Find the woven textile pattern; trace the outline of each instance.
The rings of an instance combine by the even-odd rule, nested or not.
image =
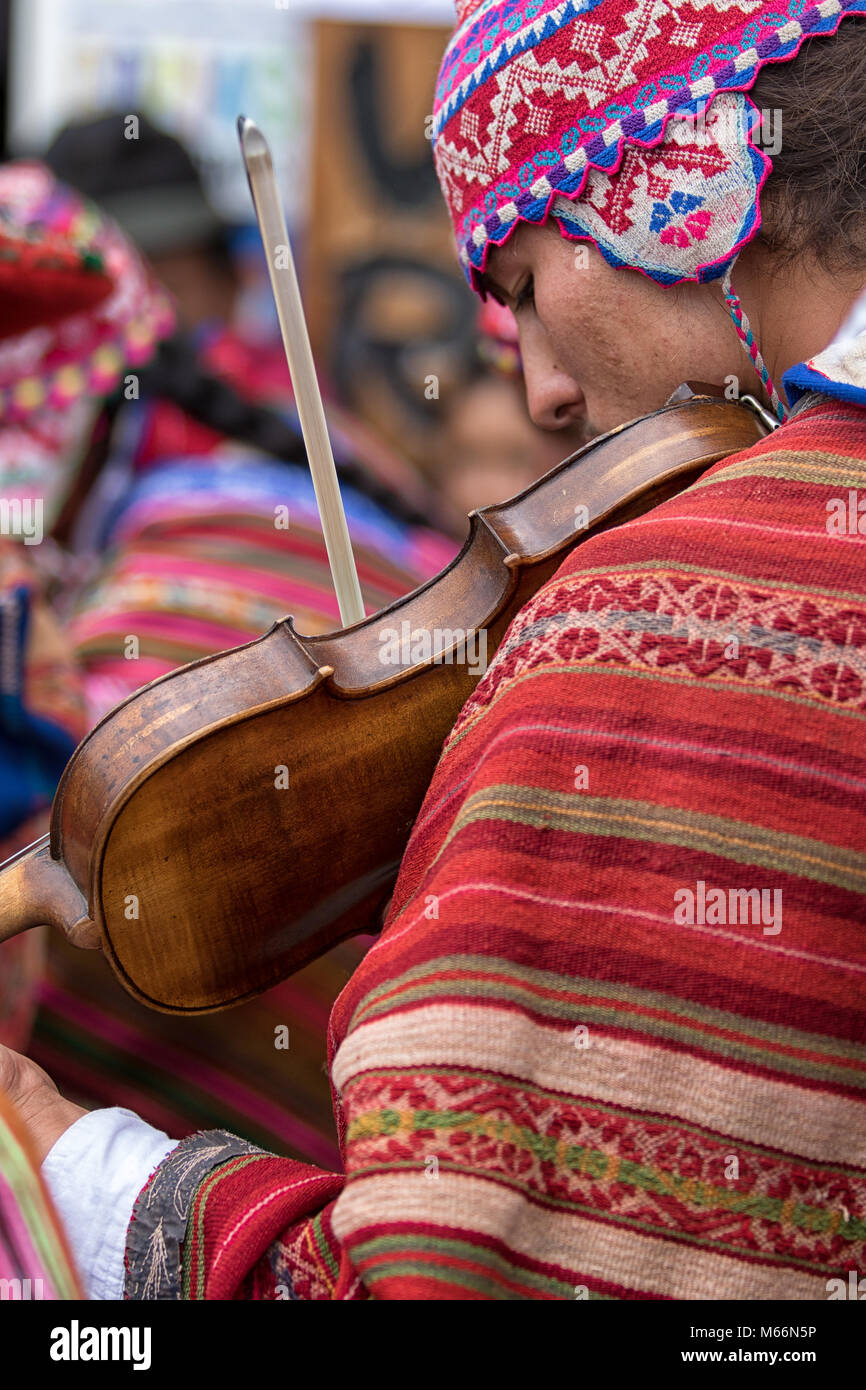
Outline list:
[[[708,263],[717,271],[757,226],[759,189],[766,172],[764,159],[749,142],[749,109],[742,94],[723,93],[701,119],[673,116],[667,125],[665,141],[651,150],[626,149],[620,169],[614,177],[591,169],[581,198],[575,201],[561,196],[554,201],[551,212],[563,234],[570,239],[591,239],[611,265],[636,266],[661,283],[705,277]]]
[[[770,157],[756,148],[757,111],[739,95],[740,118],[721,142],[709,126],[707,109],[721,94],[747,92],[764,63],[793,58],[806,37],[835,32],[842,17],[866,12],[866,0],[784,0],[780,6],[753,0],[490,0],[457,8],[461,20],[443,61],[435,98],[434,153],[466,276],[476,288],[491,245],[502,245],[521,221],[540,223],[553,211],[564,235],[590,237],[612,264],[636,267],[663,283],[718,277],[760,227],[758,191],[770,167]],[[688,112],[704,127],[696,145],[667,132],[671,116]],[[566,204],[587,197],[590,211],[569,213]],[[665,160],[647,153],[662,143],[669,147]]]
[[[182,1279],[187,1297],[394,1298],[641,1298],[826,1299],[827,1283],[866,1262],[866,754],[866,593],[862,536],[828,532],[828,503],[864,483],[866,415],[853,405],[828,401],[795,417],[767,440],[711,469],[696,486],[642,518],[584,543],[521,613],[450,736],[410,841],[386,928],[340,996],[331,1017],[330,1047],[345,1178],[261,1155],[216,1166],[190,1200]],[[157,1227],[162,1212],[145,1188],[135,1219]],[[182,1173],[184,1143],[166,1162]]]

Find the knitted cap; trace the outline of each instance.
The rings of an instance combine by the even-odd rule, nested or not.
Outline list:
[[[126,369],[147,362],[159,340],[173,329],[173,315],[168,299],[119,230],[94,206],[57,182],[44,165],[23,161],[0,165],[0,427],[27,422],[44,409],[62,412],[75,400],[108,395]]]
[[[62,236],[48,232],[38,226],[26,230],[9,224],[0,205],[0,339],[22,334],[37,326],[48,326],[69,316],[90,311],[111,294],[112,282],[99,255],[71,245]]]
[[[0,493],[6,501],[43,506],[45,535],[51,531],[70,486],[92,426],[96,403],[114,391],[125,372],[145,363],[175,324],[170,303],[131,244],[100,210],[57,182],[48,169],[33,161],[0,164]]]
[[[225,237],[225,226],[209,204],[197,168],[183,143],[139,114],[135,140],[126,137],[127,117],[122,110],[71,122],[62,129],[42,158],[58,179],[97,204],[125,233],[145,256],[214,243]]]
[[[458,27],[445,54],[436,91],[433,134],[435,163],[455,228],[460,258],[470,284],[477,289],[491,246],[506,242],[520,222],[540,223],[552,215],[564,237],[590,239],[612,265],[637,268],[662,284],[721,277],[760,227],[759,191],[771,168],[771,157],[759,147],[759,114],[745,94],[765,63],[792,60],[807,37],[834,33],[844,16],[866,13],[866,0],[783,0],[775,5],[761,0],[458,0]]]

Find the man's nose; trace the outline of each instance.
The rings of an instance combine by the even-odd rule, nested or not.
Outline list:
[[[586,416],[584,396],[577,384],[558,364],[550,348],[533,333],[521,333],[521,346],[529,415],[538,427],[548,430],[561,430],[579,425]]]

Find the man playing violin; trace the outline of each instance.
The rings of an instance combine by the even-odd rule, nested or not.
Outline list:
[[[826,1299],[829,1281],[864,1266],[866,1235],[866,811],[866,580],[862,556],[866,487],[866,336],[855,336],[866,277],[866,1],[671,0],[464,0],[437,86],[434,155],[469,282],[515,311],[532,418],[552,431],[582,423],[590,436],[657,409],[688,379],[760,398],[773,431],[643,517],[586,540],[520,613],[449,737],[410,841],[383,932],[333,1007],[328,1052],[345,1171],[337,1175],[267,1154],[220,1130],[175,1143],[122,1110],[82,1114],[28,1061],[5,1053],[0,1079],[27,1119],[92,1297]]]

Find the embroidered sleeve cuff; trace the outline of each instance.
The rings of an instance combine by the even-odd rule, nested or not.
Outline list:
[[[200,1133],[181,1141],[166,1164],[162,1164],[138,1196],[129,1229],[126,1253],[126,1297],[133,1300],[178,1300],[183,1298],[181,1248],[185,1238],[188,1216],[197,1189],[212,1170],[240,1155],[252,1154],[265,1156],[263,1151],[226,1131],[217,1130]]]
[[[88,1297],[98,1300],[121,1300],[124,1295],[124,1252],[127,1230],[135,1201],[155,1169],[178,1144],[167,1135],[145,1123],[130,1111],[113,1108],[92,1111],[74,1123],[52,1147],[41,1168],[66,1232]]]

